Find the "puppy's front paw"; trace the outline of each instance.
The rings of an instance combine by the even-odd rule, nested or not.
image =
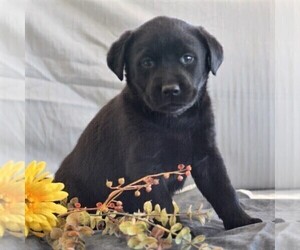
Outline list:
[[[246,217],[237,218],[233,218],[232,220],[228,222],[224,222],[224,226],[226,230],[233,229],[239,227],[245,226],[248,225],[262,222],[262,220],[258,218],[252,218],[249,216],[244,216]]]
[[[252,224],[264,222],[260,219],[258,218],[251,218],[250,221],[249,225],[250,224]]]

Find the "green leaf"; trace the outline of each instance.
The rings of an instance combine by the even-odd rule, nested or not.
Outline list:
[[[207,219],[209,220],[213,217],[214,213],[214,210],[211,209],[207,211],[206,216],[207,214]]]
[[[170,216],[169,222],[170,226],[173,226],[176,222],[177,219],[175,215],[171,215],[173,216]]]
[[[102,231],[102,235],[104,235],[108,234],[109,228],[106,226]]]
[[[159,244],[157,244],[158,240],[157,239],[153,237],[149,237],[147,236],[142,242],[143,246],[148,249],[149,248],[153,249],[157,249],[157,245]]]
[[[159,204],[156,204],[155,207],[154,211],[158,214],[160,214],[161,210],[161,208]]]
[[[136,222],[128,221],[124,221],[126,222],[122,222],[119,226],[120,231],[126,235],[130,235],[131,236],[139,234],[144,232],[147,228],[147,227],[146,223],[141,221]]]
[[[173,225],[170,230],[171,230],[172,233],[176,233],[178,231],[182,229],[182,224],[181,223],[177,223]]]
[[[127,244],[128,244],[129,247],[135,249],[140,249],[147,248],[156,249],[157,247],[157,239],[153,238],[155,237],[150,237],[143,233],[139,234],[130,238]]]
[[[97,222],[96,223],[97,219],[96,218],[91,216],[90,219],[90,226],[93,230],[96,226]]]
[[[203,215],[199,215],[198,218],[202,226],[203,225],[205,224],[205,216]]]
[[[180,232],[181,235],[182,233],[183,237],[186,235],[190,234],[190,229],[188,227],[184,227]]]
[[[184,227],[177,235],[175,239],[175,243],[178,244],[180,244],[182,241],[182,239],[186,239],[185,240],[190,242],[191,241],[191,237],[190,230],[188,227]]]
[[[81,211],[79,212],[75,212],[68,215],[66,219],[66,223],[70,225],[76,226],[81,225],[89,225],[90,221],[90,215],[85,211]]]
[[[136,237],[138,236],[133,236],[135,237],[131,237],[128,241],[127,244],[130,248],[135,249],[142,249],[144,248],[143,244],[141,244],[140,240]]]
[[[117,215],[115,211],[113,211],[113,212],[109,214],[110,218],[115,218]]]
[[[192,238],[191,233],[189,233],[183,236],[183,237],[186,241],[191,242]]]
[[[212,250],[211,246],[210,248],[208,244],[204,243],[205,244],[202,244],[200,249],[203,250]],[[218,249],[219,248],[215,249],[213,250],[218,250]],[[220,249],[219,250],[224,250],[222,248]]]
[[[161,208],[159,204],[156,204],[153,211],[152,210],[151,215],[153,215],[156,220],[160,222],[161,222],[160,216],[161,210]]]
[[[147,212],[145,213],[150,214],[152,211],[153,207],[151,201],[148,201],[144,203],[144,212]]]
[[[187,215],[190,220],[192,220],[193,213],[192,212],[192,205],[190,205],[187,212]]]
[[[172,201],[172,202],[174,209],[174,214],[178,214],[180,210],[178,206],[175,201]]]
[[[86,236],[90,236],[94,234],[94,232],[91,228],[87,226],[84,226],[80,228],[79,232],[84,235]]]
[[[74,204],[79,202],[79,201],[78,197],[73,197],[70,201],[69,203],[74,205]]]
[[[140,221],[138,222],[134,225],[134,228],[133,233],[137,234],[142,233],[147,229],[147,226],[145,222]]]
[[[63,230],[60,228],[52,228],[52,232],[51,230],[50,235],[51,239],[56,240],[60,238],[63,234]]]
[[[201,203],[198,209],[199,213],[203,208],[203,203]]]
[[[105,217],[104,221],[106,222],[105,225],[105,227],[103,231],[102,230],[102,235],[108,234],[110,235],[115,234],[118,230],[118,225],[110,220],[108,217]]]
[[[178,234],[175,238],[175,242],[177,245],[181,244],[183,236],[182,238],[182,235]]]
[[[166,239],[167,242],[171,244],[173,240],[172,235],[170,232],[168,236]]]
[[[199,235],[195,237],[192,241],[193,244],[197,244],[201,243],[205,240],[205,236],[203,235]]]
[[[191,249],[192,246],[190,245],[183,245],[181,248],[181,250],[187,250]]]
[[[128,230],[130,226],[131,227],[133,223],[130,221],[126,221],[122,222],[119,226],[120,231],[123,233],[127,235],[128,234]]]
[[[160,216],[161,222],[163,226],[167,226],[166,225],[168,222],[168,215],[165,208],[161,211]]]

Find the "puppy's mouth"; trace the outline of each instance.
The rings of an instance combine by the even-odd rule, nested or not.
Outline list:
[[[190,91],[188,94],[182,95],[178,97],[177,96],[173,97],[162,98],[161,96],[157,95],[144,95],[144,101],[149,108],[153,111],[164,114],[174,116],[178,116],[182,114],[194,105],[198,97],[198,92],[196,91]]]
[[[194,102],[188,103],[178,103],[168,102],[170,103],[165,103],[155,108],[155,111],[159,111],[157,112],[173,115],[179,115],[183,113],[188,109],[194,104]]]
[[[176,111],[176,110],[181,109],[185,106],[187,105],[185,104],[177,103],[173,103],[172,102],[168,103],[161,105],[157,107],[159,110],[163,110]]]

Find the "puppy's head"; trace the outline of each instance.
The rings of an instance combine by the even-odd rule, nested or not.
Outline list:
[[[108,53],[107,62],[110,69],[117,75],[120,80],[123,80],[124,66],[126,72],[127,82],[131,90],[138,94],[145,103],[151,110],[167,114],[176,115],[180,115],[192,106],[198,98],[202,87],[206,82],[209,72],[216,73],[223,59],[223,52],[222,47],[217,40],[201,27],[197,27],[190,25],[183,21],[177,19],[165,17],[158,17],[151,20],[133,31],[127,31],[112,45]]]

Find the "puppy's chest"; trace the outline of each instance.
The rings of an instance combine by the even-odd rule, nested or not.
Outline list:
[[[190,133],[186,132],[177,132],[169,132],[164,134],[161,138],[161,150],[160,155],[161,161],[163,165],[162,167],[167,171],[171,171],[176,169],[178,164],[183,164],[187,165],[192,163],[193,155],[192,157],[193,149],[192,141]]]

